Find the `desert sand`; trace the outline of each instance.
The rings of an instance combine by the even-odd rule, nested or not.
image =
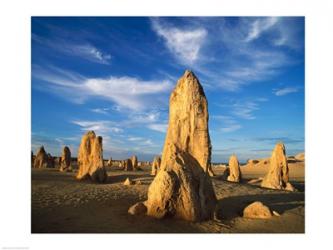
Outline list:
[[[304,218],[305,210],[304,191],[305,187],[304,174],[304,161],[289,162],[289,180],[298,191],[292,192],[268,189],[260,187],[260,182],[246,183],[251,180],[264,177],[268,170],[269,164],[260,164],[253,166],[241,166],[243,183],[234,183],[225,181],[221,178],[225,169],[224,167],[213,167],[216,176],[211,177],[218,202],[216,218],[201,222],[190,222],[173,218],[158,219],[144,215],[132,215],[128,213],[128,208],[136,202],[147,200],[148,188],[154,178],[151,174],[151,166],[144,166],[142,171],[123,171],[117,166],[107,168],[108,179],[106,183],[100,184],[88,181],[77,181],[75,178],[77,169],[72,172],[61,172],[56,168],[32,169],[32,233],[304,233]],[[255,201],[260,201],[281,215],[268,219],[247,219],[242,217],[242,212],[245,207]],[[122,183],[129,177],[133,181],[142,183],[126,186]]]

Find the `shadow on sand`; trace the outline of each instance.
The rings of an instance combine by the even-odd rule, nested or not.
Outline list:
[[[243,210],[246,206],[255,201],[259,201],[263,203],[269,207],[273,210],[281,214],[289,210],[300,206],[304,206],[304,193],[300,192],[282,192],[284,193],[261,194],[252,195],[234,196],[223,198],[218,201],[218,211],[217,215],[219,219],[229,220],[242,215]]]

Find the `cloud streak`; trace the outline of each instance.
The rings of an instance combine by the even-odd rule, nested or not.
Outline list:
[[[134,77],[126,76],[116,77],[118,76],[111,76],[104,78],[87,78],[72,72],[53,67],[47,69],[34,65],[32,73],[34,79],[41,80],[49,84],[40,84],[39,88],[48,91],[50,90],[57,94],[65,95],[68,100],[73,100],[79,103],[84,103],[87,99],[96,98],[102,98],[113,102],[121,107],[124,107],[130,110],[143,110],[157,106],[165,105],[165,99],[161,99],[161,95],[166,94],[171,90],[172,86],[171,82],[168,80],[142,80]],[[101,110],[95,110],[95,112],[101,112]]]
[[[110,64],[111,56],[109,53],[104,52],[91,44],[86,42],[77,43],[73,43],[59,39],[50,40],[39,36],[35,34],[32,34],[32,41],[40,44],[46,48],[55,50],[65,55],[79,57],[88,61],[101,64]]]
[[[246,42],[249,42],[254,40],[258,38],[264,32],[268,30],[274,26],[275,25],[276,25],[279,20],[279,17],[262,17],[255,20],[255,21],[251,23],[251,27],[247,36],[245,39]]]
[[[220,120],[218,121],[222,122],[222,127],[221,125],[220,131],[225,132],[223,133],[228,133],[236,131],[242,128],[242,127],[234,118],[230,116],[215,115],[210,118],[217,120]]]
[[[92,130],[98,133],[99,134],[120,133],[124,132],[123,131],[123,129],[117,126],[115,126],[115,122],[103,120],[90,121],[86,120],[74,120],[70,122],[72,123],[79,126],[80,126],[82,131],[88,131]]]
[[[286,88],[277,89],[273,90],[273,93],[277,96],[282,96],[287,95],[293,93],[295,93],[299,91],[299,88],[297,87],[284,87]]]

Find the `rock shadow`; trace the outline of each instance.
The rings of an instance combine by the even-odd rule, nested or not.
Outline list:
[[[242,217],[244,208],[251,203],[255,201],[260,201],[272,209],[282,215],[284,213],[289,210],[297,207],[304,206],[304,193],[300,192],[284,192],[282,193],[261,194],[251,195],[234,196],[223,198],[218,201],[217,214],[218,219],[225,220],[229,220],[233,219],[237,217]]]

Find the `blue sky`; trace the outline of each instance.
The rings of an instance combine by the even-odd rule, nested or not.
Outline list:
[[[31,22],[32,74],[32,148],[34,152],[41,144],[53,155],[59,155],[63,146],[68,145],[75,156],[82,136],[88,130],[93,130],[99,135],[103,136],[104,158],[122,159],[136,154],[140,160],[150,160],[162,151],[168,119],[168,99],[173,88],[186,69],[190,69],[196,74],[204,88],[209,104],[209,125],[212,144],[212,161],[217,162],[225,162],[233,152],[243,161],[250,158],[269,157],[276,142],[281,141],[285,143],[288,156],[304,151],[304,17],[298,17],[136,17],[103,17],[60,18],[32,17]]]

